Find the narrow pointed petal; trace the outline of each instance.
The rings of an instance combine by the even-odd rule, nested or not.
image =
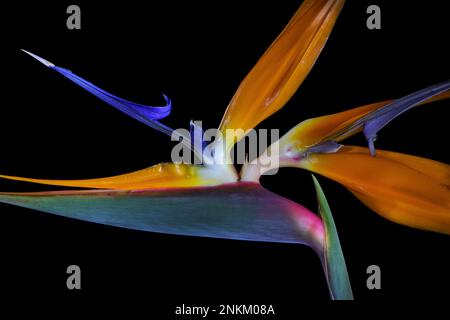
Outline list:
[[[319,205],[319,212],[323,222],[324,228],[324,259],[323,263],[332,299],[343,300],[353,300],[353,295],[348,273],[337,230],[334,221],[328,202],[318,180],[312,175]]]
[[[51,69],[56,71],[105,102],[133,118],[149,126],[170,136],[173,130],[157,121],[166,117],[170,114],[171,108],[171,101],[167,96],[163,95],[166,101],[166,106],[157,107],[149,106],[136,103],[120,98],[107,92],[73,73],[69,70],[56,66],[52,63],[34,54],[24,50],[23,51],[31,56]]]
[[[138,230],[171,234],[245,240],[296,243],[306,244],[314,249],[321,258],[323,250],[323,226],[319,217],[300,205],[275,194],[254,183],[238,183],[212,187],[203,187],[180,189],[136,190],[130,191],[96,190],[20,193],[0,193],[0,202],[12,204],[45,212],[91,222]]]
[[[305,0],[286,27],[260,59],[243,81],[232,99],[221,122],[220,128],[223,132],[227,129],[243,129],[244,133],[283,107],[296,91],[311,69],[325,44],[327,39],[342,8],[344,0]],[[234,141],[227,141],[227,149],[231,148]],[[237,140],[241,139],[243,134],[238,136]]]
[[[0,178],[19,181],[58,186],[104,189],[117,189],[122,190],[143,189],[166,188],[175,188],[216,185],[227,182],[230,182],[226,176],[222,176],[217,170],[210,168],[180,164],[166,163],[162,163],[157,165],[130,173],[109,177],[92,179],[68,180],[39,179],[4,175],[0,175]]]
[[[421,229],[450,234],[450,166],[434,161],[402,154],[380,150],[373,158],[367,148],[343,147],[338,152],[330,154],[311,154],[295,163],[292,161],[286,164],[290,166],[297,166],[325,176],[344,185],[371,209],[389,220],[405,225]]]
[[[432,97],[447,91],[450,89],[450,80],[442,83],[434,85],[413,93],[405,97],[396,100],[366,116],[357,121],[363,126],[364,134],[369,144],[369,148],[372,156],[375,156],[375,151],[374,142],[377,137],[377,132],[394,119],[403,113]],[[356,122],[355,126],[359,126]]]
[[[305,120],[288,132],[282,139],[284,146],[294,148],[300,152],[305,151],[317,145],[330,141],[339,142],[363,130],[366,119],[371,119],[385,109],[397,100],[388,100],[381,102],[375,103],[363,106],[338,113]],[[418,104],[421,105],[441,100],[450,98],[450,92],[446,91],[436,95]]]
[[[191,121],[190,124],[190,140],[193,145],[193,150],[197,151],[198,154],[203,154],[203,152],[207,145],[207,142],[203,140],[204,134],[202,127],[197,124],[193,121]]]

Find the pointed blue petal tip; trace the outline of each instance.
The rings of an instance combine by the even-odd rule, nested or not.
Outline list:
[[[20,50],[26,53],[37,60],[43,64],[48,67],[54,67],[56,66],[52,63],[30,52],[23,49]]]
[[[100,88],[78,76],[69,70],[57,66],[45,59],[37,55],[23,49],[20,49],[46,66],[58,72],[76,84],[105,102],[133,118],[145,124],[170,136],[173,130],[157,121],[166,117],[171,113],[171,101],[164,93],[163,96],[166,102],[166,106],[157,107],[140,104],[120,98]]]

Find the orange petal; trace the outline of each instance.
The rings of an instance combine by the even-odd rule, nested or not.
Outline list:
[[[12,176],[0,175],[0,178],[11,180],[58,186],[106,189],[117,189],[121,190],[167,188],[174,188],[200,186],[209,186],[216,185],[229,181],[224,181],[220,175],[214,173],[213,168],[200,167],[181,164],[166,163],[162,163],[157,165],[130,173],[109,177],[92,179],[72,180],[64,180],[38,179]]]
[[[243,133],[236,137],[238,141],[249,130],[284,106],[289,99],[294,94],[313,66],[325,43],[344,4],[344,0],[305,0],[286,27],[260,59],[243,81],[229,104],[221,123],[220,128],[223,132],[227,129],[243,129]],[[227,145],[230,150],[234,141],[228,141]]]
[[[312,154],[308,157],[298,162],[298,166],[320,174],[338,182],[345,186],[370,208],[387,219],[402,224],[416,228],[450,234],[450,166],[431,160],[398,153],[379,150],[376,157],[372,157],[367,148],[353,147],[344,147],[336,153],[328,154]]]
[[[282,139],[287,142],[289,141],[294,142],[295,140],[295,147],[300,151],[326,140],[341,141],[348,137],[361,131],[363,129],[360,128],[354,131],[350,131],[346,134],[342,135],[342,133],[348,130],[353,123],[368,113],[376,110],[384,106],[393,101],[393,99],[370,104],[338,113],[309,119],[302,122],[287,133]],[[421,105],[441,100],[450,98],[450,91],[435,96],[419,104]]]

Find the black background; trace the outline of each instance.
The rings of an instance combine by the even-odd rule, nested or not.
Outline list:
[[[172,144],[167,137],[120,113],[19,51],[23,47],[125,99],[155,105],[164,103],[161,93],[167,94],[173,101],[173,113],[163,122],[172,127],[188,127],[189,119],[202,120],[205,128],[217,126],[229,101],[240,82],[294,13],[300,1],[167,1],[122,1],[118,3],[83,1],[52,3],[36,2],[2,5],[2,65],[1,140],[0,169],[3,174],[51,178],[85,178],[107,176],[137,170],[169,159]],[[320,264],[312,250],[302,246],[195,238],[147,233],[87,223],[1,204],[2,287],[11,299],[60,298],[66,302],[95,301],[101,297],[134,301],[134,308],[146,310],[149,318],[157,314],[166,319],[178,304],[266,303],[274,305],[281,318],[310,307],[310,301],[320,301],[329,306],[327,288]],[[450,77],[448,37],[450,24],[444,1],[411,2],[402,1],[348,1],[324,50],[306,81],[283,109],[261,124],[260,128],[279,128],[282,134],[302,120],[382,100],[399,97]],[[411,229],[385,220],[368,209],[340,185],[321,177],[321,182],[333,210],[357,302],[396,301],[400,299],[434,300],[449,299],[445,291],[450,285],[448,251],[450,240],[448,236]],[[377,147],[421,156],[448,163],[448,101],[413,110],[397,119],[380,133]],[[283,168],[277,176],[262,177],[262,185],[315,211],[317,205],[309,172]],[[82,268],[82,291],[66,290],[66,266],[76,264]],[[372,264],[380,265],[382,273],[382,290],[369,291],[366,287],[366,267]],[[377,3],[382,9],[382,30],[366,29],[366,7]],[[66,29],[66,7],[77,3],[81,8],[82,30]],[[52,187],[0,181],[1,191],[48,190]],[[362,136],[349,139],[348,144],[366,145]],[[106,308],[117,308],[119,303],[110,304]]]

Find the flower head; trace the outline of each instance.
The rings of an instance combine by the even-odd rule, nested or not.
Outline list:
[[[319,216],[302,206],[264,189],[258,182],[261,175],[271,167],[260,169],[257,164],[246,163],[239,175],[233,166],[223,162],[197,165],[164,163],[131,173],[111,177],[77,180],[56,180],[29,178],[1,175],[0,178],[43,184],[84,188],[80,190],[22,193],[0,193],[0,201],[42,211],[93,222],[146,231],[195,236],[245,240],[302,243],[314,249],[323,264],[331,295],[334,299],[352,299],[352,293],[339,239],[329,206],[317,180],[313,177],[319,204]],[[423,158],[375,149],[374,143],[378,131],[402,113],[414,107],[449,97],[450,80],[413,93],[403,98],[373,104],[331,115],[327,115],[303,121],[267,149],[259,158],[278,157],[277,165],[302,168],[338,181],[374,211],[393,221],[413,227],[450,234],[450,170],[448,165]],[[238,135],[213,142],[209,147],[217,157],[229,160],[232,147],[259,123],[282,108],[297,90],[313,66],[325,44],[344,4],[344,0],[305,0],[290,21],[242,82],[225,111],[219,130],[240,129]],[[166,105],[161,107],[144,106],[112,95],[66,69],[61,68],[34,54],[26,52],[51,69],[56,71],[102,100],[130,116],[168,135],[173,135],[175,131],[160,122],[172,110],[170,101],[165,95]],[[368,148],[341,145],[343,139],[363,131],[368,143]],[[192,139],[200,139],[194,135],[178,135],[186,146],[191,146]],[[204,146],[202,142],[193,152],[202,152]]]

